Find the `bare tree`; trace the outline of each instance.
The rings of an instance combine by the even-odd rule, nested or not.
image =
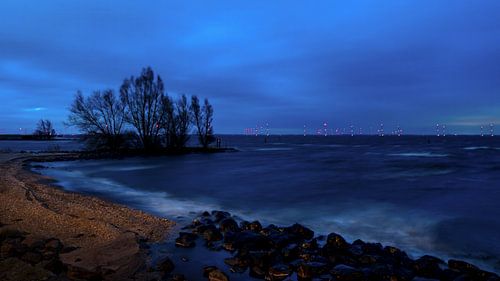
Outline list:
[[[181,148],[185,146],[189,138],[190,116],[188,101],[186,96],[182,95],[175,103],[170,98],[166,97],[164,104],[163,110],[165,111],[165,120],[164,125],[167,141],[167,147]]]
[[[78,90],[74,101],[70,108],[70,113],[67,124],[71,126],[76,126],[83,132],[87,134],[92,142],[100,143],[112,149],[117,149],[123,142],[123,128],[125,119],[124,114],[124,106],[111,89],[103,91],[94,91],[91,96],[84,98],[83,94]]]
[[[164,100],[164,85],[160,76],[155,76],[153,70],[149,67],[143,69],[140,76],[136,78],[132,76],[128,79],[125,79],[121,87],[120,92],[121,99],[126,108],[125,115],[127,120],[137,131],[138,135],[143,147],[147,150],[152,149],[160,144],[160,137],[161,123],[163,122],[165,113],[162,104]]]
[[[54,138],[56,136],[56,132],[50,120],[48,120],[40,119],[37,125],[37,128],[34,133],[34,136],[41,139],[45,139],[49,140]]]
[[[202,107],[200,106],[198,96],[192,96],[191,103],[191,110],[193,122],[197,130],[197,133],[200,144],[206,149],[215,139],[213,133],[213,124],[212,126],[213,118],[213,109],[212,105],[208,101],[206,98]]]

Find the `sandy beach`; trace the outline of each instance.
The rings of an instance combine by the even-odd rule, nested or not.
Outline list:
[[[1,238],[6,239],[10,236],[11,242],[2,244],[0,264],[0,280],[65,280],[66,276],[72,279],[138,280],[149,280],[159,273],[148,270],[148,254],[145,245],[150,242],[157,242],[165,239],[174,223],[124,206],[107,202],[94,197],[68,192],[50,185],[50,180],[34,173],[25,168],[27,163],[34,160],[68,157],[77,157],[71,154],[10,154],[0,154],[0,222]],[[22,252],[16,257],[16,251],[12,251],[13,245],[22,246],[27,249],[35,243],[32,241],[45,241],[45,247],[42,253],[44,257],[47,251],[47,241],[59,241],[63,246],[57,247],[58,259],[62,262],[63,272],[58,275],[47,268],[41,259],[30,259]],[[20,245],[13,242],[21,241]]]

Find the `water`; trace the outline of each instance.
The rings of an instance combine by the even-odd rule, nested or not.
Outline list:
[[[41,173],[56,178],[64,188],[95,195],[170,218],[188,217],[191,211],[223,209],[247,219],[258,219],[268,223],[283,225],[299,222],[314,229],[318,233],[337,232],[351,241],[358,238],[400,247],[415,257],[424,254],[432,254],[445,258],[465,259],[494,272],[500,272],[500,138],[496,137],[329,137],[270,137],[266,144],[263,137],[247,137],[225,136],[223,142],[230,146],[239,148],[241,152],[209,154],[195,154],[179,156],[48,163]]]
[[[54,151],[70,151],[82,149],[83,145],[76,140],[68,139],[58,139],[49,141],[45,140],[0,140],[0,152],[17,152],[24,151],[29,152]]]

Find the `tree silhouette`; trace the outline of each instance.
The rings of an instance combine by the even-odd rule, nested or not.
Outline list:
[[[136,130],[139,138],[144,149],[150,150],[160,145],[160,137],[161,123],[164,122],[165,114],[162,104],[164,101],[164,87],[163,82],[160,76],[155,76],[153,70],[149,67],[143,69],[140,76],[136,78],[132,75],[129,79],[125,79],[120,89],[121,102],[125,105],[125,113],[126,119]]]
[[[96,145],[103,145],[116,150],[123,142],[123,133],[122,131],[125,119],[124,112],[124,106],[111,89],[101,91],[94,91],[92,95],[86,98],[83,97],[82,93],[78,90],[74,101],[70,108],[70,113],[67,124],[71,126],[76,126],[90,137],[89,141]]]
[[[167,146],[173,148],[180,148],[184,147],[189,139],[189,128],[191,123],[189,107],[186,95],[182,95],[175,103],[170,98],[166,97],[164,104],[163,110],[165,111],[165,121],[164,126],[166,134]]]
[[[34,133],[34,136],[40,139],[45,139],[49,140],[54,138],[56,136],[56,132],[50,120],[48,120],[40,119],[37,125],[37,127]]]
[[[212,105],[208,101],[206,98],[202,107],[200,107],[199,100],[197,96],[192,96],[191,103],[191,109],[193,122],[197,130],[197,133],[200,144],[206,149],[215,139],[213,133],[213,124],[212,126],[213,118],[213,109]]]

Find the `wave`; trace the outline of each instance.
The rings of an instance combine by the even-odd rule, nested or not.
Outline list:
[[[139,190],[116,182],[107,178],[91,177],[80,171],[55,170],[53,169],[49,170],[45,169],[43,173],[58,180],[60,186],[69,191],[81,192],[95,194],[99,196],[111,198],[116,202],[147,211],[162,217],[182,217],[191,212],[201,212],[205,210],[209,210],[220,209],[220,206],[208,202],[208,200],[199,200],[195,201],[182,199],[173,197],[167,192],[155,192]]]
[[[472,146],[468,147],[464,147],[463,149],[466,150],[500,150],[500,147],[496,147],[482,146]]]
[[[441,154],[429,152],[409,152],[407,153],[399,153],[387,154],[390,156],[394,156],[411,157],[446,157],[450,155],[448,154]]]
[[[259,148],[255,150],[257,151],[286,151],[293,150],[293,148],[285,147],[279,147],[275,148]]]

